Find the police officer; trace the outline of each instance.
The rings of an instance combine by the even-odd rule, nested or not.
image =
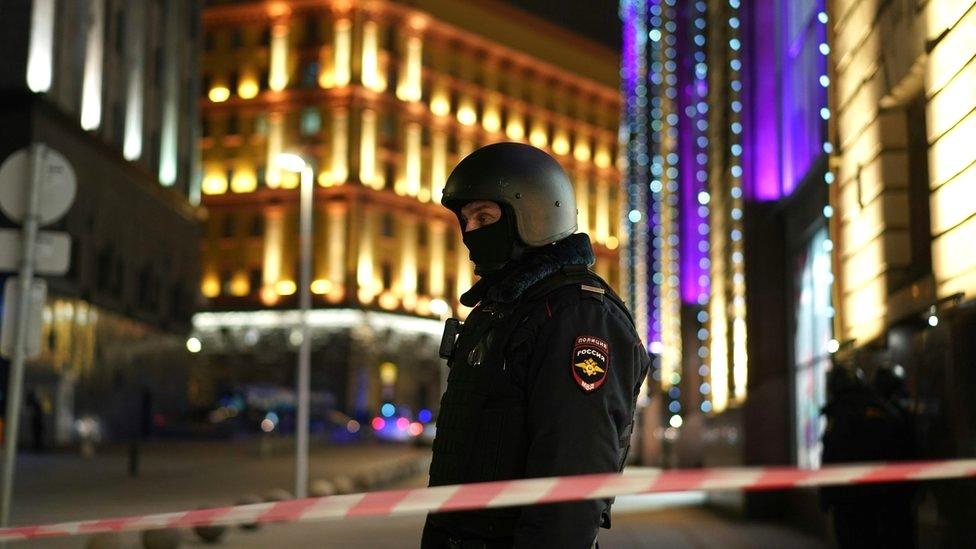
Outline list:
[[[589,268],[596,259],[588,236],[577,230],[577,213],[572,184],[558,163],[543,151],[520,143],[496,143],[477,150],[461,161],[448,178],[441,203],[456,214],[479,280],[460,298],[463,305],[474,307],[461,328],[454,318],[448,321],[441,348],[451,370],[440,406],[430,474],[430,486],[511,479],[621,471],[626,457],[633,425],[636,398],[650,362],[628,310],[610,286]],[[422,539],[422,548],[474,548],[528,547],[593,548],[599,527],[610,527],[610,500],[589,500],[544,505],[434,514],[428,516]]]

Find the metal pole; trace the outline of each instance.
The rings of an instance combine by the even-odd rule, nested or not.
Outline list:
[[[307,497],[308,475],[310,365],[311,344],[308,323],[308,317],[311,306],[311,298],[312,224],[313,176],[311,165],[306,164],[301,171],[300,204],[300,253],[301,261],[299,293],[301,313],[301,342],[299,351],[298,368],[296,442],[296,464],[295,497],[300,498]]]
[[[22,262],[19,274],[20,293],[14,330],[14,347],[8,380],[4,442],[2,499],[0,499],[0,527],[5,527],[9,525],[17,443],[17,438],[26,353],[26,339],[32,283],[34,272],[35,243],[39,225],[40,187],[43,182],[42,170],[47,152],[47,147],[41,144],[33,144],[31,152],[30,175],[31,179],[28,195],[27,211],[23,228],[23,249]]]

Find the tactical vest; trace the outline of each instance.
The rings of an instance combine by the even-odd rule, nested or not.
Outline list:
[[[528,435],[525,422],[525,395],[504,357],[508,341],[513,332],[527,321],[531,312],[542,306],[540,301],[557,289],[570,285],[589,284],[622,309],[633,322],[624,304],[604,280],[584,265],[564,267],[527,290],[515,303],[486,302],[476,307],[467,318],[448,359],[449,373],[446,390],[441,400],[430,474],[430,486],[523,478],[528,447]],[[429,519],[465,536],[492,538],[512,535],[519,513],[518,507],[433,515]],[[629,447],[632,422],[621,437],[618,469],[622,469]],[[445,332],[446,339],[454,337]]]

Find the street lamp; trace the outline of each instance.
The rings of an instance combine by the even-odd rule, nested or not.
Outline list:
[[[313,171],[311,164],[301,156],[291,153],[283,153],[276,156],[277,164],[281,169],[300,173],[300,243],[299,304],[301,312],[301,341],[298,354],[297,383],[296,464],[295,493],[296,498],[303,498],[307,497],[308,471],[310,369],[310,355],[311,349],[308,325],[308,317],[311,306],[311,295],[310,291],[311,277],[312,229]]]

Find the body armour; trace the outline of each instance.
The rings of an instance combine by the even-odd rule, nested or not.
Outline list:
[[[531,258],[502,281],[495,282],[466,319],[450,354],[447,387],[441,401],[430,473],[430,486],[499,480],[619,471],[624,464],[632,431],[635,401],[650,362],[623,303],[603,280],[583,264],[571,262],[573,245],[592,253],[587,235],[572,235],[573,242],[553,244],[554,258]],[[429,515],[424,534],[424,548],[447,547],[472,540],[488,547],[590,547],[600,525],[609,526],[609,500],[448,513]]]

